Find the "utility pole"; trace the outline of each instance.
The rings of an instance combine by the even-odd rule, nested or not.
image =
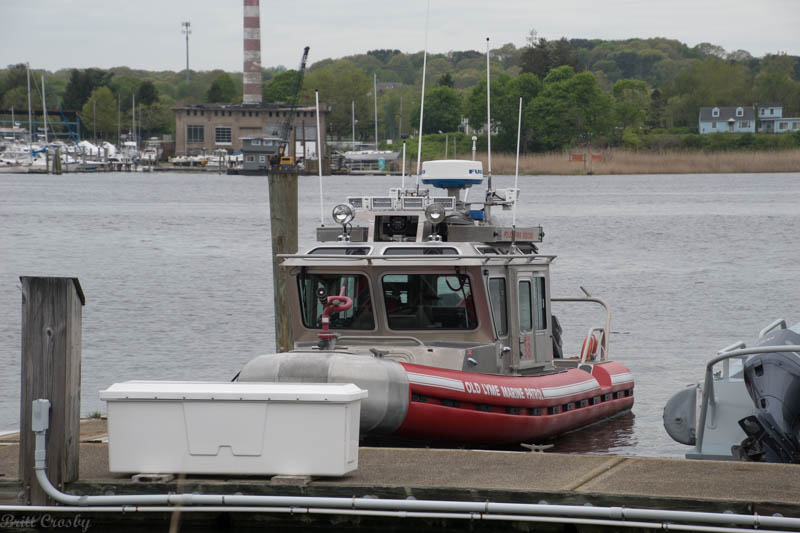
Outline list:
[[[189,67],[189,34],[191,34],[190,25],[190,21],[182,22],[182,31],[186,37],[186,83],[188,84],[190,80]]]

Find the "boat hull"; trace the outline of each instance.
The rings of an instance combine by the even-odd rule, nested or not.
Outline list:
[[[464,372],[351,354],[318,352],[290,352],[260,356],[246,365],[239,374],[239,381],[327,382],[354,383],[369,393],[368,399],[362,400],[361,435],[387,435],[433,442],[497,445],[539,441],[610,417],[633,406],[633,378],[626,366],[616,362],[607,362],[532,376],[505,376]]]
[[[411,397],[406,418],[396,434],[402,436],[438,441],[498,444],[532,442],[566,432],[612,416],[633,406],[633,377],[625,366],[615,362],[608,362],[590,366],[591,373],[577,368],[537,376],[501,376],[460,372],[408,364],[404,364],[409,377]]]

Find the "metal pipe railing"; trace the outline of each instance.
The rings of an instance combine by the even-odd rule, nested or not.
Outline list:
[[[729,526],[766,527],[800,530],[800,518],[686,511],[562,505],[457,501],[290,496],[179,494],[79,496],[63,493],[53,486],[46,474],[46,455],[45,438],[49,423],[50,401],[40,399],[33,401],[32,428],[36,435],[35,450],[35,471],[37,480],[46,494],[59,503],[83,510],[112,507],[120,511],[175,511],[179,505],[184,512],[236,511],[249,512],[296,512],[407,517],[432,517],[513,521],[589,523],[627,527],[634,521],[659,522],[653,526],[663,529],[724,532],[745,530]],[[726,527],[699,526],[695,524],[722,524]],[[674,522],[689,523],[694,525],[683,526]],[[17,506],[30,511],[33,507]]]

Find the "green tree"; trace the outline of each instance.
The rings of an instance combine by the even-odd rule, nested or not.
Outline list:
[[[457,131],[461,115],[461,97],[457,91],[447,86],[438,86],[425,93],[425,107],[423,119],[423,134],[440,132],[453,132]],[[415,118],[411,124],[419,130],[419,105],[416,105]]]
[[[107,139],[113,137],[116,133],[118,121],[117,103],[111,91],[108,87],[99,87],[92,92],[89,98],[83,107],[81,117],[85,131],[93,131],[96,126],[96,132],[99,136]]]
[[[262,95],[264,103],[285,103],[289,101],[293,95],[298,73],[296,70],[287,70],[275,76],[265,85],[262,91]]]
[[[223,72],[216,77],[206,93],[206,102],[213,103],[233,103],[237,101],[237,92],[235,83],[232,77],[226,73]]]
[[[65,109],[72,110],[80,110],[84,104],[96,88],[110,85],[114,73],[104,71],[99,69],[90,68],[82,71],[74,69],[70,72],[70,76],[65,91],[62,104]]]
[[[454,87],[454,83],[452,75],[448,72],[440,77],[437,83],[438,86],[443,86],[447,87],[452,88]]]
[[[367,76],[364,71],[349,60],[344,59],[329,63],[321,68],[316,68],[307,75],[304,82],[303,101],[314,102],[314,89],[318,89],[321,103],[330,106],[331,111],[328,120],[329,131],[335,135],[350,139],[352,128],[352,105],[355,101],[356,131],[357,138],[373,140],[374,134],[374,120],[372,92],[373,86],[371,76]]]
[[[493,146],[502,151],[510,151],[515,150],[520,96],[523,100],[523,109],[534,98],[538,95],[542,85],[538,78],[530,73],[523,73],[518,76],[513,76],[506,74],[501,74],[492,80],[491,92],[492,110],[492,121],[498,132],[497,139]],[[486,84],[484,79],[473,87],[467,98],[465,106],[465,112],[471,126],[476,129],[486,122]]]
[[[612,92],[614,103],[614,117],[615,125],[623,131],[628,128],[635,132],[644,122],[649,101],[647,88],[645,82],[640,80],[627,79],[623,79],[616,82],[613,87]]]
[[[170,105],[162,101],[157,101],[150,104],[143,105],[140,107],[137,103],[137,118],[141,127],[143,137],[147,137],[159,134],[174,132],[174,115]]]
[[[158,101],[159,97],[158,93],[152,81],[146,80],[139,85],[136,98],[137,104],[146,105],[151,105]]]
[[[529,145],[536,150],[550,150],[561,149],[579,141],[586,140],[607,134],[610,124],[611,100],[599,87],[593,75],[587,72],[575,74],[573,69],[567,65],[553,69],[543,82],[542,90],[525,109],[525,119],[533,134]]]

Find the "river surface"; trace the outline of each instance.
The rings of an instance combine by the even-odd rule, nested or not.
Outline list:
[[[270,238],[266,178],[184,173],[0,175],[0,410],[0,431],[17,428],[19,417],[21,276],[78,276],[84,292],[81,411],[83,416],[106,409],[97,392],[113,383],[133,379],[180,380],[230,380],[251,357],[274,350]],[[539,252],[559,255],[551,270],[553,296],[580,296],[580,284],[612,305],[611,357],[628,365],[637,379],[633,412],[555,440],[555,451],[679,457],[688,449],[667,437],[661,422],[663,405],[675,391],[701,378],[705,361],[721,348],[739,340],[753,341],[760,329],[777,317],[800,322],[800,174],[577,176],[521,177],[517,225],[544,225],[546,236]],[[381,195],[400,184],[400,177],[333,177],[323,178],[324,216],[347,195]],[[301,177],[300,182],[300,247],[310,245],[320,217],[318,177]],[[574,308],[555,308],[575,353],[587,328],[602,317]],[[513,186],[513,176],[494,177],[495,187]]]

